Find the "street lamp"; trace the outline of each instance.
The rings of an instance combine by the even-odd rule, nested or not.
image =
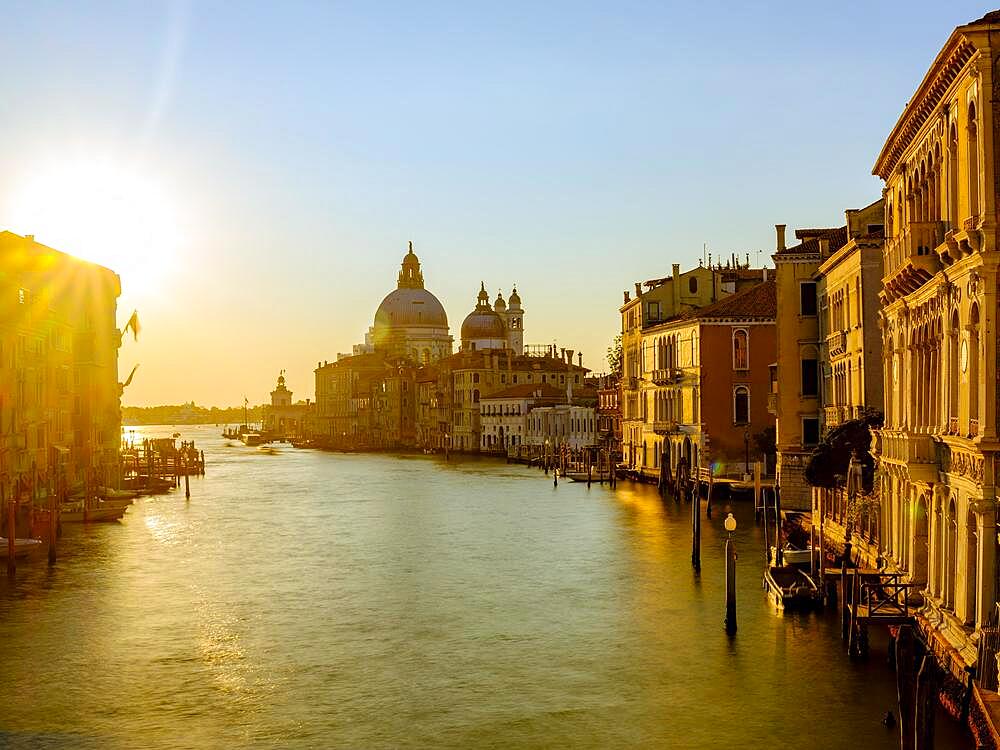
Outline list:
[[[725,627],[727,634],[732,635],[737,631],[736,610],[736,553],[733,534],[737,527],[737,523],[733,513],[729,513],[724,521],[724,527],[728,534],[726,544],[726,606]]]

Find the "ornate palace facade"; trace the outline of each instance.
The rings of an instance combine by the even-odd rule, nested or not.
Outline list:
[[[885,230],[882,327],[886,405],[885,424],[878,437],[884,557],[890,566],[908,572],[913,581],[922,584],[926,602],[922,615],[933,634],[955,650],[954,670],[975,662],[979,630],[994,613],[996,597],[997,382],[997,183],[1000,167],[996,133],[1000,123],[1000,44],[990,38],[1000,31],[1000,12],[954,30],[887,139],[873,171],[885,181]]]

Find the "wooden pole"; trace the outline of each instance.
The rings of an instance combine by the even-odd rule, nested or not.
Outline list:
[[[696,494],[692,499],[691,511],[692,515],[692,554],[691,559],[693,567],[696,571],[700,571],[700,504],[698,496]]]
[[[49,520],[49,534],[48,563],[50,566],[55,564],[57,557],[56,540],[58,525],[57,517],[58,509],[58,500],[57,495],[59,482],[56,479],[56,487],[52,489],[49,506],[50,511]]]
[[[912,630],[912,626],[905,624],[900,626],[896,640],[896,668],[898,708],[900,732],[900,750],[914,750],[914,677],[913,673],[914,661],[914,638]]]
[[[775,565],[780,568],[783,564],[782,535],[782,525],[780,515],[780,500],[778,490],[775,488],[774,495],[775,531]]]
[[[190,499],[191,495],[190,491],[189,474],[188,470],[187,459],[185,458],[183,463],[184,475],[185,493],[186,499]]]
[[[16,559],[15,555],[16,547],[15,539],[16,535],[16,483],[13,484],[12,493],[8,507],[8,549],[7,572],[9,577],[13,578],[16,573]],[[3,483],[0,481],[0,501],[3,497]]]
[[[710,463],[709,468],[709,474],[707,495],[706,514],[707,519],[712,517],[712,502],[714,483],[714,472]]]
[[[727,634],[731,635],[735,634],[737,630],[736,607],[736,552],[731,533],[726,542],[726,608],[725,627]]]
[[[589,489],[591,487],[592,477],[592,472],[593,466],[590,462],[588,457],[587,470],[587,485]]]
[[[764,506],[761,498],[762,484],[761,465],[759,461],[754,461],[753,477],[754,487],[753,492],[755,515],[758,511],[758,508]]]
[[[937,670],[933,655],[929,653],[924,655],[921,666],[916,679],[916,687],[914,725],[915,729],[914,746],[915,750],[933,750],[934,744],[934,729],[935,709],[937,701],[938,683]]]

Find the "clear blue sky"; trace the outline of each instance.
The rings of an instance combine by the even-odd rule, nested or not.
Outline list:
[[[145,326],[139,342],[122,349],[122,371],[143,363],[124,401],[141,405],[192,399],[209,405],[263,400],[281,367],[298,396],[313,396],[312,367],[361,339],[381,298],[391,289],[408,239],[414,241],[429,287],[445,303],[455,337],[483,278],[492,295],[516,282],[526,307],[526,340],[582,349],[587,366],[603,370],[605,348],[617,329],[621,292],[634,282],[697,263],[704,242],[717,255],[773,250],[775,222],[795,227],[839,224],[844,208],[863,206],[881,194],[870,168],[889,130],[951,30],[991,9],[978,3],[719,3],[686,2],[322,3],[6,3],[0,61],[0,226],[117,266],[132,266],[61,236],[57,210],[28,226],[15,198],[37,165],[97,157],[143,173],[184,231],[158,252],[176,255],[154,292],[123,273],[122,321],[137,306]],[[146,235],[115,240],[142,256]]]

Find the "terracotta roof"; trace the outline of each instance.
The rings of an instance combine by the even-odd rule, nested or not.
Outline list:
[[[843,246],[848,241],[847,226],[834,229],[808,229],[795,231],[796,237],[803,240],[800,244],[777,251],[775,255],[783,255],[819,253],[819,239],[829,239],[829,248],[831,252],[836,250]]]
[[[481,397],[481,401],[497,399],[518,398],[532,397],[536,392],[540,392],[540,398],[560,398],[565,396],[565,389],[557,388],[547,383],[525,383],[512,386],[491,395]]]
[[[681,319],[746,318],[771,320],[775,319],[777,311],[776,296],[776,284],[773,278],[736,294],[724,298],[712,304],[702,308],[693,310],[683,315]]]

